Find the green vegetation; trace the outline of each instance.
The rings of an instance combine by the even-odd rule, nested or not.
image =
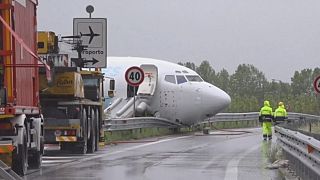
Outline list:
[[[263,104],[263,100],[269,100],[274,110],[277,106],[277,104],[280,100],[284,102],[288,111],[300,113],[305,113],[309,114],[320,115],[320,96],[317,96],[313,88],[313,82],[316,77],[320,75],[320,68],[308,69],[304,69],[300,71],[295,71],[294,75],[291,79],[291,83],[287,83],[274,79],[271,82],[267,80],[263,72],[260,71],[252,65],[248,64],[240,64],[233,74],[229,74],[224,68],[219,72],[217,72],[213,69],[208,61],[204,61],[198,66],[191,62],[183,63],[178,63],[196,71],[205,81],[213,84],[227,92],[231,97],[232,101],[230,107],[224,111],[227,112],[257,112]]]
[[[299,130],[306,131],[304,132],[309,132],[317,134],[320,134],[320,123],[312,123],[310,126],[309,124],[299,127]]]
[[[173,129],[163,128],[143,128],[139,129],[128,130],[118,131],[111,131],[113,132],[107,131],[105,133],[105,140],[106,144],[115,143],[119,141],[131,140],[135,140],[144,138],[149,137],[153,137],[167,135],[177,133]],[[210,129],[214,130],[217,129],[241,128],[254,127],[261,126],[259,125],[261,124],[256,121],[229,121],[231,122],[225,121],[227,122],[214,122],[202,124],[196,127],[190,128],[181,128],[179,132],[180,133],[187,133],[191,132],[200,131],[204,128],[210,126]]]
[[[163,135],[173,134],[173,130],[172,129],[164,128],[142,128],[140,129],[127,130],[117,131],[111,131],[113,132],[107,131],[105,133],[105,141],[107,144],[119,141],[130,140],[140,139],[148,137],[153,137]]]

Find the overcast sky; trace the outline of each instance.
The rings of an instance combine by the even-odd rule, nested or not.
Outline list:
[[[289,82],[295,70],[300,70],[307,68],[320,67],[320,0],[314,0],[179,0],[39,0],[38,13],[38,30],[51,30],[63,35],[72,35],[72,25],[74,17],[89,17],[84,8],[91,3],[96,8],[91,17],[107,18],[108,24],[108,56],[128,56],[147,57],[176,62],[194,62],[197,66],[204,60],[208,60],[216,71],[226,68],[231,75],[240,63],[252,64],[260,70],[264,72],[268,80],[275,79]]]

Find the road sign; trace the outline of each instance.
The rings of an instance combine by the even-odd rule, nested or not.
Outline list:
[[[128,84],[130,84],[132,86],[138,86],[143,82],[144,78],[144,73],[142,69],[138,67],[134,66],[126,70],[125,74],[125,78]]]
[[[107,63],[107,22],[106,18],[74,18],[73,21],[73,35],[75,36],[79,36],[82,41],[82,45],[83,45],[87,46],[86,50],[83,51],[81,55],[85,60],[85,67],[99,68],[103,68],[106,67]]]
[[[314,85],[313,83],[315,91],[318,93],[320,93],[320,76],[318,76],[314,81]]]

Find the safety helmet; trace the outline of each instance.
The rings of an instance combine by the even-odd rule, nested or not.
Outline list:
[[[264,106],[269,106],[270,108],[270,104],[268,100],[265,100],[264,102]]]
[[[281,106],[285,104],[283,102],[279,102],[278,105]]]

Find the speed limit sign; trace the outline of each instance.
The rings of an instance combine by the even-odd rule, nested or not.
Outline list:
[[[125,78],[128,84],[132,86],[138,86],[143,82],[144,78],[144,73],[142,69],[138,67],[134,66],[127,69],[127,71],[125,73]]]
[[[320,93],[320,76],[318,76],[314,81],[314,85],[313,83],[315,91],[318,93]]]

